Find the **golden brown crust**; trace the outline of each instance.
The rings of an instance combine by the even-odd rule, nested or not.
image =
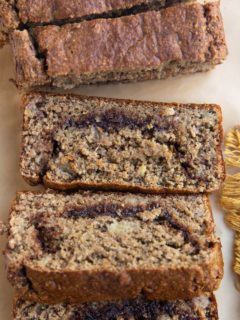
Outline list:
[[[39,79],[28,77],[25,69],[29,68],[28,59],[24,59],[26,46],[20,32],[18,38],[22,37],[22,41],[16,41],[14,33],[11,41],[14,48],[16,64],[20,66],[17,71],[17,86],[28,89],[44,86],[70,88],[85,84],[124,81],[137,81],[153,79],[162,79],[182,73],[189,73],[208,70],[225,59],[227,52],[221,15],[218,2],[214,1],[213,3],[202,5],[198,3],[180,4],[158,11],[151,11],[129,16],[125,16],[115,19],[98,19],[73,24],[41,26],[34,28],[33,33],[36,44],[37,56],[44,60],[45,65],[44,74],[46,80],[42,78],[42,69],[39,75]],[[28,41],[28,46],[32,45]],[[41,59],[37,59],[39,64]]]
[[[205,16],[207,20],[207,26],[209,38],[209,45],[207,57],[211,59],[212,59],[213,56],[216,61],[222,61],[226,56],[228,52],[226,44],[225,35],[223,26],[223,22],[221,13],[219,9],[221,4],[217,1],[214,2],[208,3],[205,7]],[[222,25],[222,28],[219,28],[220,25]]]
[[[61,302],[64,296],[69,303],[96,301],[106,301],[114,299],[128,299],[137,297],[143,291],[148,299],[172,300],[173,299],[186,299],[198,296],[203,293],[215,290],[219,287],[212,278],[206,285],[206,278],[209,279],[209,272],[212,272],[213,264],[210,266],[201,266],[197,269],[195,268],[187,269],[147,270],[143,273],[136,270],[127,270],[123,273],[116,273],[107,271],[92,273],[86,272],[66,273],[62,274],[53,272],[45,274],[38,270],[27,269],[27,275],[34,285],[34,291],[39,293],[38,294],[27,292],[24,298],[36,301],[40,300],[41,302],[54,303]],[[76,283],[66,291],[66,283]],[[195,290],[196,283],[201,289]],[[82,290],[80,294],[80,288],[87,288]],[[147,280],[145,272],[148,274]],[[179,285],[184,282],[184,286]],[[103,290],[104,286],[108,290]],[[180,284],[176,287],[176,283]]]
[[[67,0],[69,1],[61,0],[18,0],[19,15],[23,23],[51,23],[55,21],[64,20],[68,20],[86,17],[94,15],[99,15],[114,12],[117,10],[122,10],[127,9],[144,4],[150,5],[154,3],[163,3],[165,0],[128,0],[127,2],[123,0],[78,0]]]
[[[158,188],[154,188],[128,184],[125,185],[116,183],[86,183],[79,181],[75,181],[68,183],[64,182],[64,183],[49,181],[45,176],[42,181],[47,187],[59,190],[69,190],[82,188],[83,189],[94,189],[113,190],[150,193],[164,193],[168,192],[175,193],[187,193],[190,191],[187,189],[180,189]],[[133,105],[137,105],[140,103],[146,107],[155,106],[153,105],[164,106],[172,106],[176,108],[181,108],[183,105],[185,108],[204,109],[208,110],[211,109],[217,112],[219,121],[218,126],[218,131],[220,135],[220,140],[217,146],[217,154],[219,167],[222,174],[221,181],[224,181],[225,177],[225,166],[222,153],[221,147],[223,138],[222,115],[221,107],[219,105],[211,104],[190,104],[168,103],[155,102],[145,101],[141,101],[126,99],[121,99],[124,103]],[[119,99],[108,98],[100,97],[91,97],[74,95],[68,94],[62,95],[49,93],[39,92],[34,92],[26,94],[22,97],[22,110],[29,104],[29,102],[35,98],[39,97],[43,99],[53,96],[55,97],[60,96],[64,96],[67,98],[71,98],[83,99],[91,101],[91,99],[98,99],[100,103],[103,101],[110,102],[119,101]],[[42,182],[39,176],[28,177],[23,174],[23,178],[31,185],[35,185]],[[23,130],[27,129],[26,118],[23,121]],[[192,193],[197,193],[200,191],[197,189],[190,192]],[[213,189],[211,190],[207,190],[207,192],[212,192],[217,190]],[[21,160],[25,156],[21,153]]]
[[[143,271],[135,270],[126,270],[123,272],[104,270],[99,271],[59,272],[51,271],[47,272],[40,269],[35,270],[29,267],[26,268],[27,277],[32,284],[32,290],[23,292],[19,291],[19,296],[26,300],[52,304],[64,301],[71,303],[81,303],[95,301],[109,301],[119,299],[128,299],[137,297],[140,293],[144,293],[149,300],[162,300],[189,299],[200,295],[206,292],[210,292],[218,289],[223,273],[223,267],[220,245],[215,247],[215,259],[208,264],[200,265],[198,267],[186,268],[160,268],[156,270],[147,269]]]
[[[212,303],[211,308],[211,312],[212,320],[217,320],[219,319],[218,312],[218,307],[216,298],[214,294],[212,294],[210,298],[210,299]]]
[[[42,61],[37,58],[37,53],[34,47],[28,31],[24,30],[25,31],[15,31],[11,34],[11,38],[10,40],[12,45],[12,49],[14,58],[16,78],[16,83],[20,83],[23,82],[27,85],[28,84],[38,83],[39,85],[43,84],[47,84],[49,82],[48,78],[45,73],[44,68]]]
[[[69,75],[77,77],[84,73],[140,70],[146,67],[154,69],[166,61],[180,60],[199,61],[204,61],[206,52],[209,44],[206,34],[206,24],[202,6],[198,5],[184,5],[174,6],[157,12],[155,11],[113,19],[106,19],[87,21],[77,24],[70,24],[58,27],[58,26],[37,27],[33,32],[39,46],[39,52],[46,52],[46,59],[48,67],[48,75],[54,78]],[[191,35],[191,41],[189,41],[189,32]],[[197,27],[192,28],[194,22]],[[98,57],[104,57],[101,61]]]
[[[141,5],[141,4],[150,5],[165,1],[163,0],[130,0],[127,5],[123,0],[100,0],[97,4],[95,0],[69,0],[71,1],[58,0],[0,0],[0,48],[10,41],[9,40],[12,31],[24,26],[27,30],[29,24],[55,23],[60,20],[63,20],[67,22],[73,19],[81,19],[97,17],[102,14],[111,14],[111,12],[119,11]]]
[[[178,193],[182,194],[189,193],[189,189],[184,189],[184,188],[180,190],[172,188],[173,189],[165,188],[166,189],[160,188],[145,187],[139,186],[125,185],[110,183],[86,183],[78,181],[69,183],[52,182],[44,178],[43,181],[46,187],[51,188],[57,190],[64,190],[62,191],[73,190],[81,189],[88,190],[90,189],[95,190],[101,190],[111,191],[115,190],[122,191],[137,192],[154,194],[169,193],[173,193],[177,194]],[[34,185],[34,181],[27,178],[24,179],[29,183],[29,184]],[[200,192],[197,189],[190,192],[190,193],[194,193],[196,194]],[[206,191],[210,193],[216,191],[215,189],[214,189]]]
[[[102,14],[111,16],[111,14],[134,8],[143,7],[143,9],[149,8],[150,9],[155,6],[161,7],[166,5],[166,0],[127,0],[127,4],[125,0],[67,0],[69,1],[61,0],[0,0],[0,16],[3,17],[5,25],[11,28],[16,28],[18,24],[9,23],[11,17],[15,16],[17,20],[23,24],[34,24],[51,23],[53,24],[62,20],[66,22],[77,19],[78,20],[88,18],[88,19],[104,15]],[[167,4],[168,5],[174,4],[178,2],[186,2],[190,0],[169,0]]]
[[[101,0],[96,2],[95,0],[68,0],[70,1],[59,0],[0,0],[0,15],[1,19],[0,26],[0,47],[7,43],[13,30],[22,28],[28,29],[33,25],[65,23],[76,21],[81,21],[87,19],[95,19],[99,17],[110,17],[113,15],[120,16],[123,14],[129,14],[127,10],[142,11],[151,10],[160,8],[166,5],[166,0],[128,0],[127,3],[123,0]],[[168,6],[180,2],[187,2],[190,0],[169,0],[167,4]]]

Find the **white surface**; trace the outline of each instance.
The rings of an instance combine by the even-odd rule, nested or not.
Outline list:
[[[134,84],[103,86],[80,89],[75,92],[93,95],[142,99],[161,101],[193,102],[206,103],[218,103],[223,107],[224,125],[225,130],[236,124],[240,123],[240,6],[240,0],[222,0],[222,6],[228,45],[230,53],[226,62],[209,73],[180,77],[165,81],[156,81]],[[14,197],[16,191],[29,188],[20,177],[18,169],[19,157],[19,143],[21,124],[21,113],[19,109],[19,97],[15,88],[8,80],[12,75],[12,61],[10,49],[8,47],[0,52],[0,145],[1,149],[0,158],[0,218],[6,222],[11,201]],[[231,270],[233,237],[231,232],[223,222],[223,214],[218,205],[213,206],[217,227],[217,231],[222,241],[225,266],[225,275],[220,289],[217,293],[220,320],[240,320],[240,294],[235,289],[233,276]],[[0,261],[0,320],[11,320],[12,291],[5,278],[3,260],[1,256]],[[3,241],[1,241],[0,250],[4,247]]]

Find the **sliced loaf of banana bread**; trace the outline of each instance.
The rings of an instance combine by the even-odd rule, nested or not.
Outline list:
[[[227,54],[223,25],[218,1],[203,3],[190,2],[178,4],[159,10],[154,10],[115,18],[101,19],[58,25],[39,26],[28,29],[15,30],[12,34],[11,39],[16,71],[16,83],[18,87],[27,89],[39,87],[51,87],[72,88],[84,84],[131,81],[139,81],[153,79],[162,79],[176,75],[209,70],[224,60]]]
[[[136,298],[141,292],[146,298],[160,300],[187,299],[201,295],[205,292],[211,292],[218,288],[223,274],[223,266],[220,243],[214,232],[214,224],[207,197],[203,195],[147,195],[112,193],[94,193],[86,192],[67,194],[49,191],[41,193],[20,192],[12,208],[9,224],[9,237],[5,253],[8,278],[20,297],[26,300],[49,303],[69,302],[74,303],[104,301]]]
[[[79,305],[62,304],[50,305],[36,303],[19,300],[16,302],[14,310],[14,320],[89,320],[164,320],[218,320],[217,304],[214,295],[210,295],[208,296],[204,296],[190,300],[182,300],[162,302],[158,301],[148,301],[143,298],[138,298],[134,300],[126,301],[121,301],[113,303],[95,303]]]
[[[58,189],[85,188],[100,188],[134,190],[145,192],[210,192],[218,189],[224,177],[224,165],[221,152],[222,128],[222,120],[221,109],[215,105],[205,105],[145,102],[64,95],[52,95],[40,93],[33,93],[25,96],[23,105],[24,111],[24,116],[21,163],[21,172],[24,178],[33,185],[43,181],[47,186]]]

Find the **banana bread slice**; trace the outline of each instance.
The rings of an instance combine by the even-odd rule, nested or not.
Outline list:
[[[203,195],[147,195],[112,193],[96,193],[86,192],[67,194],[50,191],[41,193],[25,192],[19,193],[12,209],[9,225],[9,237],[5,253],[8,278],[20,297],[26,300],[49,303],[67,302],[72,303],[92,302],[135,298],[141,293],[149,299],[164,300],[187,299],[201,295],[205,292],[211,292],[218,288],[223,274],[223,264],[220,243],[214,232],[214,224],[207,197]]]
[[[162,302],[158,301],[148,301],[141,297],[134,300],[126,301],[121,301],[113,303],[95,303],[79,305],[60,304],[56,305],[49,305],[23,301],[19,300],[15,303],[14,310],[14,320],[44,320],[48,319],[55,320],[91,320],[122,320],[126,319],[137,320],[147,319],[152,320],[218,320],[218,314],[216,301],[214,295],[210,295],[208,296],[204,296],[190,300],[182,300]]]
[[[209,70],[224,60],[227,54],[223,25],[218,0],[204,4],[193,2],[178,4],[159,10],[149,11],[132,15],[109,19],[98,19],[69,24],[40,26],[27,30],[17,30],[12,33],[11,41],[12,45],[16,72],[16,83],[18,87],[27,89],[45,87],[73,88],[83,84],[105,83],[109,82],[138,81],[153,79],[162,79],[176,75]]]
[[[100,188],[133,190],[144,192],[210,192],[218,189],[224,177],[224,165],[221,152],[222,128],[222,120],[221,109],[215,105],[200,105],[190,104],[160,103],[67,95],[56,95],[40,93],[32,93],[25,96],[23,105],[24,111],[24,118],[21,161],[21,172],[24,178],[33,185],[43,181],[47,186],[57,189],[86,188]]]

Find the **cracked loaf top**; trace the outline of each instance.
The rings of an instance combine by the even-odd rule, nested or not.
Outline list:
[[[161,7],[179,2],[186,2],[190,0],[111,0],[67,0],[69,1],[61,0],[1,0],[0,5],[0,16],[1,14],[7,23],[8,20],[8,26],[14,28],[16,27],[9,18],[11,14],[15,16],[15,20],[27,27],[34,24],[53,23],[66,22],[78,19],[93,19],[102,15],[110,17],[116,15],[122,15]]]
[[[161,300],[186,299],[216,290],[222,277],[222,259],[219,239],[215,235],[214,224],[208,200],[205,195],[145,195],[122,193],[103,193],[81,192],[68,194],[51,191],[41,193],[25,192],[19,193],[13,205],[9,222],[9,234],[7,248],[5,252],[8,278],[20,296],[24,299],[49,303],[68,302],[108,301],[118,299],[128,299],[136,297],[142,292],[148,298]]]
[[[109,19],[99,19],[77,23],[65,24],[61,26],[53,25],[39,26],[30,30],[14,31],[12,35],[12,44],[16,68],[16,82],[19,87],[30,88],[42,86],[54,86],[68,88],[76,87],[82,84],[87,84],[114,81],[130,81],[154,79],[162,79],[182,73],[189,73],[208,70],[225,59],[227,52],[221,15],[218,2],[209,3],[204,5],[190,2],[176,5],[156,11],[151,11]]]
[[[0,0],[0,15],[1,19],[0,26],[0,47],[4,45],[9,39],[9,37],[13,30],[18,29],[28,29],[35,25],[54,24],[62,24],[70,22],[95,19],[100,17],[107,18],[133,14],[139,12],[161,8],[167,6],[180,2],[186,2],[190,0],[107,0],[36,0]]]
[[[83,188],[87,187],[134,190],[149,192],[210,192],[218,189],[225,175],[224,165],[221,152],[222,128],[222,122],[221,109],[215,105],[206,105],[159,103],[110,99],[104,98],[36,93],[26,95],[24,101],[24,116],[21,161],[21,172],[24,178],[32,184],[44,182],[48,186],[59,189]]]

